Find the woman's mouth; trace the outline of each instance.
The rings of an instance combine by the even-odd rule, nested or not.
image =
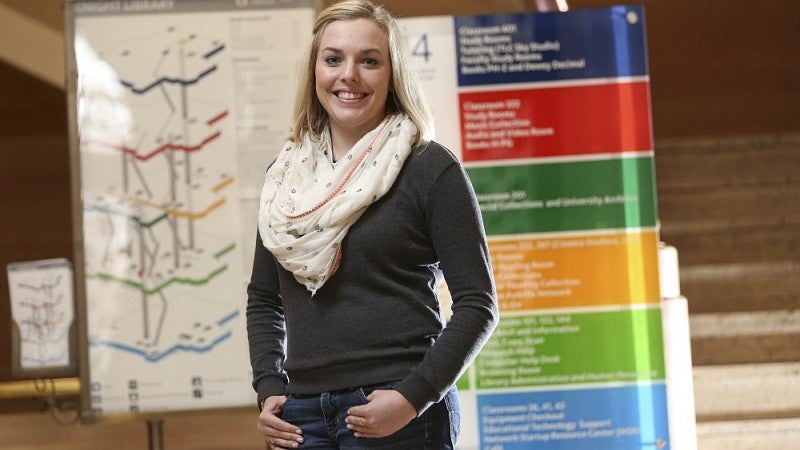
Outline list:
[[[364,93],[360,93],[345,91],[338,91],[334,94],[339,98],[345,100],[355,100],[363,98],[367,96],[368,95]]]

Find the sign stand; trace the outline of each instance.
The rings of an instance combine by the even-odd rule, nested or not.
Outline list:
[[[163,427],[163,419],[147,419],[148,441],[148,450],[164,450]]]

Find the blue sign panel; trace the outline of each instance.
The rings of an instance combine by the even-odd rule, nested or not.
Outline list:
[[[666,388],[663,383],[589,389],[552,391],[537,391],[478,395],[480,448],[494,450],[528,450],[532,448],[545,448],[553,450],[618,449],[642,449],[646,450],[669,449],[668,426],[667,419],[663,413],[666,409]]]
[[[544,81],[641,76],[647,75],[644,11],[642,6],[617,6],[603,9],[587,9],[564,12],[475,16],[456,16],[455,21],[459,85],[463,86]]]

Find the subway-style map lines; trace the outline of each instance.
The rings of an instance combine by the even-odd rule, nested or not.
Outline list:
[[[154,26],[149,30],[136,30],[132,38],[108,46],[97,40],[90,47],[94,65],[105,68],[106,79],[97,81],[97,71],[81,85],[84,111],[79,123],[83,173],[85,253],[90,315],[89,340],[101,359],[115,360],[126,354],[146,364],[159,364],[181,355],[209,353],[232,337],[235,321],[240,315],[240,306],[230,294],[230,286],[240,285],[237,249],[236,157],[229,101],[221,92],[228,76],[225,44],[221,40],[174,25]]]
[[[97,415],[189,410],[246,406],[254,401],[245,322],[246,285],[255,230],[255,207],[264,172],[285,133],[296,71],[316,14],[314,2],[303,0],[272,2],[246,2],[226,0],[177,0],[166,2],[120,2],[112,0],[73,0],[64,6],[75,20],[66,37],[74,65],[72,142],[76,150],[75,185],[80,187],[80,269],[76,279],[85,289],[85,311],[81,309],[80,344],[87,346],[88,357],[80,363],[85,366],[87,406]]]
[[[48,365],[64,359],[67,347],[62,344],[68,339],[68,318],[62,308],[65,296],[63,275],[57,275],[51,280],[33,284],[24,281],[17,284],[17,288],[25,294],[18,304],[20,310],[25,311],[19,321],[20,331],[20,337],[22,344],[35,348],[35,352],[28,352],[23,358],[23,365]]]
[[[19,357],[15,364],[23,370],[63,367],[70,365],[70,331],[74,317],[71,270],[67,261],[60,259],[8,264],[8,272],[12,318],[15,324],[19,348]]]

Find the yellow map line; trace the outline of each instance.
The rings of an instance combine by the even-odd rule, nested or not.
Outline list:
[[[222,206],[226,203],[226,199],[222,198],[208,206],[205,210],[197,212],[182,211],[174,208],[167,207],[163,205],[147,201],[124,195],[111,192],[110,195],[129,201],[133,203],[154,208],[166,212],[175,217],[180,217],[192,219],[198,219],[206,217],[214,210]]]
[[[214,193],[218,193],[220,191],[224,188],[233,183],[234,179],[235,178],[231,177],[212,187],[211,189]]]

